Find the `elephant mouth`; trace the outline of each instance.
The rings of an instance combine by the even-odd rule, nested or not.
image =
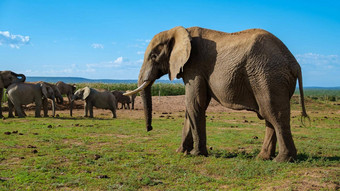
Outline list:
[[[145,83],[144,81],[142,85],[141,85],[136,89],[132,91],[128,91],[122,95],[129,96],[135,94],[141,91],[147,87],[151,82],[152,81],[145,81]]]

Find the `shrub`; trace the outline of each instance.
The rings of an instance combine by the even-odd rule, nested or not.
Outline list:
[[[167,96],[180,95],[184,95],[185,93],[185,88],[183,84],[171,84],[159,83],[155,83],[152,87],[151,92],[152,90],[152,96]],[[78,84],[77,85],[77,89],[83,88],[83,87],[87,86],[92,88],[103,89],[110,91],[115,90],[124,91],[129,90],[133,90],[137,88],[137,84],[135,83],[123,84],[119,84],[97,83],[80,83]]]

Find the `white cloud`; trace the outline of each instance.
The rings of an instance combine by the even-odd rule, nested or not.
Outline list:
[[[326,55],[311,53],[305,53],[307,54],[302,54],[296,55],[296,57],[298,61],[302,66],[307,67],[311,67],[319,70],[320,69],[328,69],[336,67],[340,67],[340,57],[337,55]]]
[[[28,44],[30,40],[30,38],[29,36],[15,35],[11,34],[9,31],[0,31],[0,46],[3,45],[7,45],[12,48],[16,48],[18,49],[23,45]]]
[[[98,49],[103,49],[104,47],[104,45],[98,43],[94,43],[90,46],[93,48]]]
[[[144,51],[137,51],[138,56],[139,55],[143,55],[144,53]]]
[[[123,57],[121,57],[123,56],[119,57],[115,60],[114,61],[113,63],[118,64],[122,64],[123,62]]]
[[[308,86],[326,86],[330,87],[335,86],[339,86],[340,81],[338,73],[340,70],[340,55],[326,55],[311,53],[307,53],[305,54],[300,54],[295,56],[301,66],[302,70],[304,84]]]

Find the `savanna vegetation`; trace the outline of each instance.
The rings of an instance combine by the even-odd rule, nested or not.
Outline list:
[[[111,120],[109,111],[93,119],[78,117],[69,118],[68,112],[60,113],[58,118],[34,118],[32,114],[25,118],[4,119],[0,121],[0,190],[338,190],[340,182],[340,104],[339,100],[333,101],[326,101],[319,99],[314,99],[306,92],[306,103],[307,111],[310,116],[310,123],[306,122],[304,127],[300,121],[300,113],[301,109],[297,96],[292,99],[292,114],[291,121],[293,137],[298,151],[298,160],[292,163],[276,163],[272,161],[264,161],[256,160],[256,156],[260,151],[264,134],[264,121],[259,120],[253,112],[207,112],[207,129],[209,153],[210,157],[199,157],[185,156],[175,152],[180,143],[184,111],[166,113],[155,110],[153,122],[154,130],[150,132],[145,131],[143,114],[142,110],[123,111],[117,110],[118,118]],[[133,84],[120,84],[116,86],[107,84],[91,84],[93,87],[112,90],[121,88],[121,90],[133,89]],[[170,86],[178,89],[182,88],[180,84],[170,85],[156,84],[161,90],[166,89]],[[79,84],[80,88],[87,84]]]

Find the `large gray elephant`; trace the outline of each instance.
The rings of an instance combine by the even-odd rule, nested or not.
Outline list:
[[[154,36],[145,51],[144,62],[141,68],[138,81],[139,87],[127,95],[140,91],[143,99],[147,131],[152,130],[151,122],[152,114],[151,86],[155,80],[168,73],[170,80],[177,78],[182,78],[185,85],[185,96],[186,112],[181,144],[177,151],[197,155],[208,155],[206,144],[206,110],[212,97],[225,107],[237,110],[247,110],[256,112],[260,119],[265,119],[266,131],[264,142],[258,158],[267,159],[273,159],[277,140],[279,145],[279,152],[274,161],[290,161],[296,159],[297,151],[293,141],[290,125],[290,100],[295,90],[297,78],[299,82],[299,88],[301,96],[302,116],[307,117],[304,102],[301,68],[297,61],[285,45],[274,35],[264,30],[258,29],[252,29],[234,33],[227,33],[196,27],[188,28],[176,27],[170,30],[162,32]]]
[[[63,95],[67,95],[68,100],[70,105],[70,114],[72,117],[71,110],[71,101],[72,97],[74,94],[76,90],[76,85],[74,84],[70,85],[72,84],[67,84],[61,81],[58,81],[56,84],[56,85],[59,89],[60,93]]]
[[[13,113],[13,107],[17,112],[19,117],[25,117],[25,115],[23,111],[21,106],[29,104],[35,102],[36,107],[35,112],[35,117],[41,117],[40,113],[43,100],[48,98],[52,99],[53,104],[52,102],[53,117],[55,114],[55,98],[53,89],[49,86],[43,83],[38,83],[34,84],[30,83],[16,83],[11,85],[10,85],[7,90],[8,98],[9,112],[9,116],[7,117],[14,117],[12,111]]]
[[[124,106],[124,109],[130,109],[130,105],[131,101],[130,96],[128,96],[122,95],[126,92],[115,90],[110,92],[115,96],[116,100],[116,107],[118,110],[118,103],[121,103],[121,108],[119,109],[123,109]]]
[[[88,117],[88,110],[90,114],[89,117],[93,119],[93,108],[94,106],[98,108],[111,110],[113,119],[114,118],[116,118],[116,99],[114,95],[109,91],[103,90],[99,90],[92,88],[86,87],[76,91],[72,97],[71,102],[71,111],[70,113],[72,117],[72,110],[74,102],[74,100],[78,100],[80,99],[85,100],[84,107],[84,117]]]
[[[0,118],[2,118],[3,117],[2,112],[2,108],[3,90],[4,88],[8,88],[8,86],[14,83],[21,82],[25,82],[26,78],[24,74],[17,74],[11,71],[0,71]]]
[[[54,107],[53,118],[55,115],[55,111],[56,107],[55,105],[55,101],[59,104],[63,104],[63,98],[61,93],[58,87],[54,84],[49,83],[41,81],[37,81],[39,82],[30,82],[28,83],[37,84],[44,84],[44,85],[49,87],[53,90],[54,94],[55,100],[52,100],[52,107]],[[43,98],[42,106],[43,106],[44,117],[48,117],[48,100],[47,98]]]

